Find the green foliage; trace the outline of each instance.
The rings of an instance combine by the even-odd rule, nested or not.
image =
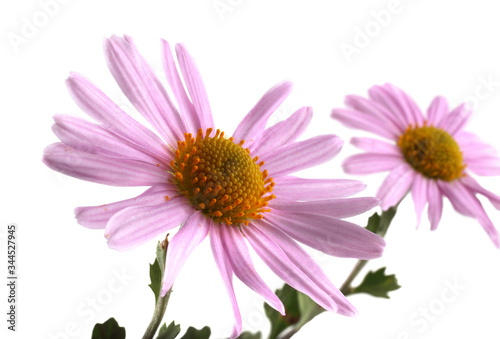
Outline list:
[[[275,292],[282,302],[285,308],[286,315],[284,316],[266,304],[264,306],[266,315],[271,323],[271,330],[268,338],[275,338],[284,330],[293,325],[293,330],[297,331],[305,324],[316,316],[325,310],[322,308],[306,295],[297,291],[290,286],[285,284],[282,289],[279,289]]]
[[[166,253],[166,249],[163,248],[160,242],[158,242],[156,254],[156,258],[153,264],[150,264],[150,276],[151,282],[149,285],[155,295],[155,304],[159,300],[161,287],[162,278],[164,273],[165,265]]]
[[[353,288],[351,293],[366,293],[376,297],[389,298],[388,292],[399,289],[402,286],[398,285],[396,276],[394,274],[390,275],[385,275],[385,266],[374,272],[372,271],[368,272],[361,284],[357,287]]]
[[[271,328],[269,338],[274,338],[286,328],[298,322],[300,318],[300,313],[297,295],[298,292],[289,285],[285,284],[282,289],[275,290],[276,295],[280,298],[285,308],[286,315],[284,317],[278,312],[265,303],[264,305],[265,313],[269,320],[271,324]]]
[[[162,275],[161,271],[160,266],[157,259],[155,259],[154,263],[150,265],[150,276],[151,282],[148,286],[150,287],[153,292],[155,296],[155,304],[158,300],[160,295],[161,285]]]
[[[379,215],[375,213],[368,219],[368,223],[366,229],[374,233],[384,237],[397,211],[397,207],[392,207],[385,211],[384,211]]]
[[[324,309],[315,302],[308,296],[302,293],[297,292],[299,307],[301,314],[300,320],[295,326],[296,330],[300,329],[303,326],[312,319],[319,314],[325,311]]]
[[[119,326],[117,322],[114,318],[110,318],[105,322],[101,324],[96,324],[93,330],[91,339],[125,339],[126,335],[125,328]]]
[[[240,336],[236,339],[261,339],[262,337],[261,333],[260,332],[254,333],[250,333],[252,332],[244,331],[246,332],[242,332]]]
[[[211,336],[211,332],[210,327],[206,326],[199,330],[193,327],[189,327],[185,334],[180,338],[182,339],[207,339]]]
[[[181,329],[179,324],[176,325],[174,320],[168,327],[167,327],[165,323],[160,329],[158,334],[157,339],[172,339],[176,338],[178,334],[179,334]]]

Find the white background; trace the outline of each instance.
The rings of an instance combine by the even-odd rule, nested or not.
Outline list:
[[[107,203],[135,196],[144,188],[117,188],[80,181],[51,171],[40,162],[44,146],[57,141],[51,131],[52,117],[56,112],[84,117],[67,93],[64,81],[70,71],[77,71],[89,78],[133,116],[138,118],[107,70],[102,51],[102,39],[113,34],[130,34],[158,74],[162,76],[159,38],[185,43],[197,62],[207,88],[217,126],[230,134],[240,119],[269,87],[286,78],[296,85],[274,121],[281,120],[303,105],[312,105],[315,115],[305,137],[334,132],[346,141],[353,136],[369,136],[361,131],[349,130],[329,118],[331,108],[343,106],[343,97],[350,93],[365,95],[369,86],[390,82],[406,90],[424,110],[435,95],[444,95],[454,104],[467,100],[475,104],[475,112],[468,128],[499,149],[500,97],[500,23],[494,1],[401,1],[395,5],[388,0],[364,1],[267,1],[263,0],[179,1],[72,1],[45,9],[51,15],[43,14],[43,2],[33,1],[2,2],[0,11],[1,33],[1,99],[0,128],[1,166],[0,207],[2,276],[6,276],[6,224],[18,223],[18,331],[7,338],[89,338],[94,324],[114,316],[127,330],[127,338],[140,338],[153,311],[153,295],[149,289],[148,263],[153,260],[156,240],[130,252],[121,253],[108,249],[102,231],[91,231],[76,224],[73,207]],[[383,257],[370,263],[371,270],[386,265],[388,273],[396,273],[403,288],[392,293],[389,300],[360,295],[349,297],[361,314],[355,320],[326,312],[305,327],[295,338],[369,338],[390,339],[415,338],[497,338],[500,296],[500,254],[475,220],[458,215],[446,200],[442,222],[436,232],[430,232],[426,219],[416,231],[412,200],[406,198],[386,238],[388,246]],[[229,334],[233,321],[229,303],[206,241],[193,253],[177,280],[164,321],[176,320],[182,327],[210,325],[214,339]],[[262,312],[262,299],[239,282],[235,286],[246,330],[262,330],[267,333],[269,326]],[[337,287],[341,284],[356,261],[332,258],[311,251]],[[357,151],[347,141],[339,157],[318,168],[302,173],[309,177],[347,177],[339,167],[343,159]],[[385,174],[357,178],[370,185],[361,196],[374,195]],[[0,299],[1,333],[6,331],[7,291],[3,280]],[[255,260],[258,269],[273,289],[282,284],[259,260]],[[499,178],[480,178],[481,183],[500,194]],[[500,226],[500,214],[487,201],[484,206],[495,224]],[[343,43],[359,48],[348,60],[341,49]],[[27,37],[27,21],[40,26]],[[10,40],[24,35],[24,41],[17,46]],[[368,213],[353,220],[365,225]],[[213,4],[226,5],[226,12],[217,11]],[[459,290],[450,291],[448,285],[457,283]],[[494,84],[487,88],[483,84],[488,78]],[[423,316],[424,309],[430,309],[429,319]],[[363,40],[359,31],[371,34]],[[89,305],[96,298],[96,311]],[[391,8],[391,17],[381,14]],[[115,275],[127,276],[118,281]]]

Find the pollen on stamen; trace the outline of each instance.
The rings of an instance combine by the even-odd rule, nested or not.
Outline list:
[[[463,162],[462,154],[458,145],[451,135],[442,129],[425,124],[421,127],[410,125],[403,134],[399,137],[398,144],[406,161],[417,171],[426,177],[432,179],[438,179],[450,182],[454,180],[465,176],[464,170],[466,166]]]
[[[185,140],[179,140],[178,148],[175,152],[175,160],[171,162],[172,174],[172,181],[179,187],[179,191],[187,198],[195,209],[200,210],[214,221],[228,225],[248,225],[251,219],[262,219],[264,213],[269,212],[268,201],[276,197],[271,193],[275,183],[266,170],[261,171],[264,161],[257,163],[259,156],[250,157],[250,148],[243,148],[245,139],[235,143],[233,138],[224,138],[224,132],[217,129],[212,137],[213,128],[209,128],[205,132],[199,128],[195,138],[190,134],[184,134]]]

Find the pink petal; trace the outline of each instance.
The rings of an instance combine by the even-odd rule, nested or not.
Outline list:
[[[449,108],[446,99],[442,97],[438,96],[432,101],[428,109],[427,114],[427,121],[429,125],[441,128],[443,123],[444,117],[449,113]]]
[[[186,49],[182,44],[177,44],[176,49],[177,57],[182,74],[191,99],[198,115],[201,126],[203,130],[214,126],[212,115],[205,87],[197,67],[192,58]]]
[[[309,255],[306,251],[291,238],[281,230],[264,221],[258,221],[256,224],[258,229],[262,232],[267,234],[281,249],[285,253],[292,263],[298,267],[303,272],[321,289],[327,293],[337,306],[337,313],[348,316],[353,316],[357,314],[356,310],[340,291],[335,287],[324,273],[320,267]]]
[[[161,295],[164,296],[171,288],[178,274],[189,256],[193,251],[205,238],[208,233],[209,227],[207,224],[207,217],[200,211],[195,211],[187,220],[184,225],[180,227],[179,231],[175,235],[169,243],[165,266],[166,267],[162,281]]]
[[[431,226],[431,230],[436,230],[440,221],[442,215],[443,203],[442,194],[440,191],[436,180],[428,180],[427,194],[428,206],[428,218],[430,222]]]
[[[178,113],[166,94],[164,89],[150,68],[131,42],[130,38],[125,39],[114,36],[105,41],[104,47],[109,68],[119,86],[130,101],[144,117],[160,134],[167,143],[174,147],[177,145],[177,140],[183,139],[183,132],[185,129]]]
[[[394,144],[387,143],[387,142],[376,139],[371,138],[367,138],[353,137],[350,142],[356,147],[363,150],[370,152],[377,153],[381,153],[390,155],[401,156],[401,149]]]
[[[475,196],[462,182],[456,180],[450,183],[441,181],[438,182],[440,189],[448,198],[454,207],[458,212],[470,217],[476,218],[489,236],[496,247],[500,248],[500,241],[498,232],[484,210],[479,200]]]
[[[269,152],[273,150],[296,140],[304,131],[309,124],[312,118],[312,109],[309,107],[302,107],[293,114],[287,119],[276,124],[271,127],[266,129],[263,133],[250,147],[253,154],[263,157]]]
[[[407,126],[402,120],[399,115],[395,116],[391,111],[387,110],[384,106],[373,100],[354,95],[348,95],[345,99],[346,106],[350,107],[357,111],[366,115],[375,117],[379,119],[380,121],[384,121],[388,129],[395,135],[400,135],[406,130]]]
[[[289,95],[292,89],[292,84],[289,82],[282,82],[269,89],[257,103],[243,119],[237,127],[235,131],[232,135],[236,143],[240,142],[241,140],[245,140],[249,141],[258,137],[265,128],[268,119]]]
[[[414,202],[417,219],[417,228],[419,227],[421,219],[421,215],[425,206],[427,202],[427,189],[429,180],[425,178],[421,175],[416,175],[414,181],[412,188],[412,197]]]
[[[391,172],[382,184],[377,192],[377,196],[382,202],[381,206],[383,210],[386,210],[393,206],[396,206],[402,199],[406,194],[412,185],[416,175],[415,171],[407,164],[403,164],[398,167],[392,170]]]
[[[158,235],[163,233],[185,222],[194,211],[193,207],[189,205],[183,196],[178,198],[174,198],[162,204],[150,206],[146,206],[128,207],[113,215],[106,225],[105,236],[108,240],[108,247],[121,251],[129,250],[150,240]]]
[[[166,202],[166,196],[170,197],[178,194],[177,189],[173,184],[156,184],[137,197],[113,203],[96,206],[77,207],[74,212],[78,223],[85,227],[93,229],[101,229],[105,228],[107,223],[112,216],[118,212],[128,207],[156,205]]]
[[[457,133],[466,125],[471,114],[471,109],[467,108],[465,104],[462,104],[456,108],[445,117],[442,126],[443,129],[453,136]]]
[[[310,201],[348,197],[358,193],[365,189],[366,185],[359,181],[342,179],[308,179],[291,176],[287,176],[274,179],[276,184],[272,192],[278,197],[285,197],[289,199],[305,201]]]
[[[410,113],[402,108],[400,103],[400,99],[394,96],[388,89],[383,86],[374,86],[369,89],[368,93],[370,98],[374,101],[378,103],[383,107],[398,121],[398,125],[402,127],[402,131],[412,123]]]
[[[192,103],[188,97],[178,71],[169,45],[167,41],[161,40],[163,51],[163,63],[167,80],[179,107],[181,113],[185,121],[188,130],[185,132],[189,132],[195,135],[201,126],[200,120]]]
[[[265,163],[263,168],[268,170],[269,174],[274,178],[298,171],[304,169],[316,166],[325,162],[336,156],[341,150],[343,143],[341,139],[334,135],[321,135],[316,137],[282,146],[271,153],[268,153],[264,159]]]
[[[110,131],[150,152],[158,157],[168,158],[170,152],[167,151],[162,140],[152,132],[133,119],[122,110],[103,93],[88,80],[82,76],[76,73],[71,73],[66,82],[68,89],[74,100],[82,110],[94,119],[104,125],[103,127]]]
[[[423,113],[413,99],[403,91],[393,86],[397,92],[399,92],[402,98],[406,103],[407,107],[412,113],[414,120],[417,125],[421,126],[424,124],[425,118]]]
[[[349,174],[368,174],[392,170],[405,162],[401,155],[378,154],[376,153],[366,153],[364,154],[359,154],[348,157],[342,164],[344,171]]]
[[[300,202],[282,199],[271,200],[268,206],[272,209],[276,209],[281,211],[298,212],[310,213],[326,215],[337,218],[345,218],[355,216],[371,209],[379,205],[380,201],[378,199],[370,197],[364,197],[360,198],[338,199]]]
[[[467,169],[479,175],[500,175],[500,158],[496,149],[490,145],[484,142],[476,135],[462,130],[454,135],[454,137],[458,144],[463,154],[463,162],[467,165]]]
[[[355,224],[328,216],[309,213],[274,211],[265,216],[265,219],[293,238],[311,247],[330,255],[341,257],[345,257],[363,259],[373,259],[381,256],[385,243],[381,237]]]
[[[224,226],[216,225],[211,221],[209,221],[210,225],[210,240],[213,256],[220,273],[230,299],[235,319],[235,324],[230,338],[235,338],[239,336],[242,330],[242,321],[233,286],[233,270],[223,247],[223,243],[222,236],[219,229]]]
[[[91,154],[73,149],[61,143],[56,143],[45,147],[44,153],[43,162],[52,169],[62,173],[80,179],[115,186],[151,186],[155,184],[167,182],[171,174],[157,164],[152,164],[140,161],[125,159],[118,160],[114,158]]]
[[[339,121],[348,127],[361,129],[370,132],[374,133],[392,140],[397,140],[400,134],[390,129],[390,124],[387,122],[376,117],[365,114],[360,113],[356,111],[345,109],[333,109],[331,115],[332,118]]]
[[[473,159],[487,157],[485,158],[494,157],[498,157],[498,151],[493,147],[482,140],[475,134],[461,130],[454,135],[454,138],[459,145],[460,149],[464,154],[464,158],[469,158]]]
[[[144,152],[141,147],[135,145],[106,130],[105,128],[75,117],[60,115],[54,116],[55,123],[52,127],[54,134],[65,144],[75,149],[89,153],[111,157],[123,158],[143,161],[151,163],[161,163],[165,164],[165,159],[153,156],[148,152]]]
[[[482,195],[489,199],[490,201],[497,210],[500,210],[500,196],[497,195],[481,186],[475,179],[470,176],[467,176],[459,180],[471,191]]]
[[[254,267],[247,247],[243,239],[243,236],[238,228],[231,226],[221,225],[220,228],[221,239],[227,256],[236,276],[250,288],[265,298],[269,305],[275,309],[283,315],[285,315],[285,310],[281,301],[272,291],[259,276]]]
[[[474,173],[478,175],[487,176],[496,176],[500,175],[500,159],[495,157],[496,158],[477,158],[473,159],[464,157],[464,161],[467,165],[467,169]]]
[[[422,126],[424,121],[422,113],[411,97],[409,96],[403,91],[389,83],[382,87],[386,92],[389,98],[391,98],[393,103],[397,108],[396,112],[399,110],[405,117],[407,122],[414,125]]]
[[[293,288],[308,295],[321,306],[326,309],[333,312],[337,312],[337,306],[334,304],[326,291],[324,291],[309,278],[306,273],[296,266],[273,240],[270,236],[263,232],[259,229],[261,225],[250,225],[242,229],[246,238],[259,256],[273,272]]]

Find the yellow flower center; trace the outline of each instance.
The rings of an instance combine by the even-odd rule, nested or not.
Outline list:
[[[184,141],[178,141],[178,148],[175,152],[175,158],[171,163],[174,184],[178,185],[180,191],[191,203],[195,209],[200,210],[215,221],[224,223],[228,225],[248,224],[250,219],[261,219],[264,212],[269,212],[268,201],[276,197],[271,193],[275,184],[272,178],[268,177],[267,170],[261,171],[260,167],[264,165],[263,161],[257,163],[258,157],[251,158],[249,148],[243,148],[244,139],[237,144],[233,142],[233,138],[224,139],[224,132],[216,131],[215,135],[211,138],[212,128],[208,128],[204,136],[202,128],[199,130],[195,138],[186,132]]]
[[[402,151],[406,161],[416,170],[426,177],[433,179],[438,179],[450,182],[455,179],[463,177],[465,165],[463,162],[462,154],[458,145],[451,135],[442,129],[431,126],[426,126],[425,123],[423,127],[414,126],[410,125],[405,132],[399,137],[398,145]]]

